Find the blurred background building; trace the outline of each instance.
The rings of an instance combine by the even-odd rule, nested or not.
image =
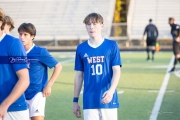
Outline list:
[[[37,34],[34,42],[38,45],[43,46],[50,50],[75,50],[77,45],[83,41],[88,39],[88,35],[86,32],[85,26],[83,23],[83,19],[90,13],[95,12],[100,13],[103,17],[105,26],[103,30],[103,36],[118,41],[119,47],[123,50],[141,50],[145,48],[145,45],[142,39],[144,29],[147,24],[149,19],[153,19],[153,22],[157,27],[159,31],[159,42],[163,50],[167,50],[171,49],[171,42],[170,27],[168,24],[168,17],[174,17],[177,24],[180,24],[180,0],[0,0],[0,6],[5,12],[8,15],[14,20],[15,24],[15,29],[10,33],[15,36],[18,37],[17,29],[21,23],[25,22],[29,22],[35,25],[37,30]]]

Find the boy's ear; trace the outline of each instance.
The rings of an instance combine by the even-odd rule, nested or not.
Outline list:
[[[9,30],[11,28],[11,27],[12,26],[7,24]]]
[[[0,28],[2,26],[3,22],[1,20],[0,23]]]
[[[104,27],[104,24],[101,24],[102,28]]]
[[[34,35],[31,36],[32,38],[33,41],[35,37]]]

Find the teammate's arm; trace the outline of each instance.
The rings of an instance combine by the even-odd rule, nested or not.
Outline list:
[[[180,42],[180,26],[176,26],[178,27],[177,32],[177,36],[176,41],[179,42]]]
[[[112,99],[114,93],[119,81],[120,77],[120,71],[121,73],[120,68],[120,67],[121,66],[117,65],[112,67],[113,70],[113,74],[111,86],[109,90],[104,93],[102,97],[103,97],[102,102],[102,103],[106,104],[110,102]]]
[[[54,68],[54,70],[50,79],[45,87],[44,86],[43,92],[43,96],[46,97],[50,96],[51,94],[51,88],[55,81],[58,77],[62,69],[62,65],[59,63],[57,63]]]
[[[76,71],[76,73],[74,81],[74,98],[79,98],[80,92],[82,87],[83,81],[83,72],[81,71]],[[81,114],[80,107],[78,103],[79,102],[73,102],[73,112],[77,118],[81,118]]]
[[[18,80],[12,91],[9,95],[2,103],[0,106],[0,113],[2,120],[3,120],[7,112],[7,110],[11,104],[15,102],[24,92],[27,88],[29,84],[29,76],[28,69],[26,68],[19,70],[16,72],[18,79]]]

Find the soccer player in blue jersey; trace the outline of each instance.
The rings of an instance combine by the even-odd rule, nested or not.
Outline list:
[[[24,47],[21,41],[14,37],[3,33],[4,25],[5,25],[4,18],[4,13],[2,9],[0,9],[0,59],[0,119],[3,120],[29,120],[29,111],[27,110],[27,106],[25,100],[25,98],[23,94],[24,92],[27,88],[29,84],[29,79],[28,66],[26,62],[19,63],[17,57],[20,58],[24,58],[26,55],[24,48]],[[15,60],[11,61],[13,57],[14,59]]]
[[[118,46],[116,42],[102,37],[101,31],[102,31],[104,25],[103,23],[103,19],[101,15],[97,13],[91,13],[85,17],[84,21],[83,21],[86,27],[87,31],[89,35],[89,39],[78,46],[76,51],[75,64],[76,76],[75,74],[74,88],[73,111],[76,117],[79,118],[81,117],[81,113],[79,103],[78,105],[78,100],[82,86],[84,80],[83,100],[83,104],[84,120],[117,120],[117,109],[119,106],[118,97],[116,89],[120,78],[120,71],[121,61],[120,54]]]
[[[25,96],[29,107],[29,111],[31,120],[44,120],[44,116],[45,102],[46,97],[50,96],[51,92],[51,88],[53,84],[59,75],[62,69],[62,67],[60,63],[54,58],[52,57],[46,49],[39,46],[37,46],[33,43],[33,39],[35,38],[36,33],[36,29],[34,25],[30,23],[24,23],[20,25],[18,29],[19,35],[19,37],[23,43],[28,57],[29,63],[30,87],[29,85],[28,89],[25,92]],[[54,68],[54,70],[52,76],[51,75],[49,82],[48,79],[48,67],[51,68],[55,67]]]

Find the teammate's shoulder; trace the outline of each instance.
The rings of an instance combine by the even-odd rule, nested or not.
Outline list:
[[[20,39],[8,34],[6,34],[4,38],[5,39],[10,40],[8,41],[20,40]]]
[[[33,48],[33,51],[37,53],[41,53],[45,51],[47,51],[47,49],[43,47],[35,45]]]
[[[21,40],[18,38],[8,34],[7,33],[4,37],[5,40],[4,40],[7,45],[13,45],[11,44],[15,45],[19,45],[18,46],[21,44],[23,44]]]
[[[154,25],[153,23],[152,26],[156,27],[155,23]]]
[[[175,26],[179,26],[179,24],[174,24],[176,23],[172,24]]]
[[[116,41],[111,39],[104,38],[104,41],[109,44],[116,44]]]
[[[175,23],[171,25],[173,27],[180,26],[179,24],[175,24]]]
[[[152,23],[147,26],[147,27],[151,29],[152,27],[156,27],[156,25]]]
[[[116,48],[120,48],[118,46],[118,44],[115,40],[107,39],[105,37],[104,42],[105,40],[105,46],[112,49]]]
[[[34,48],[39,50],[46,49],[46,48],[36,45],[35,44]]]
[[[148,28],[150,27],[153,26],[153,24],[149,24],[145,27]]]
[[[176,29],[180,29],[180,25],[179,24],[175,24]]]

